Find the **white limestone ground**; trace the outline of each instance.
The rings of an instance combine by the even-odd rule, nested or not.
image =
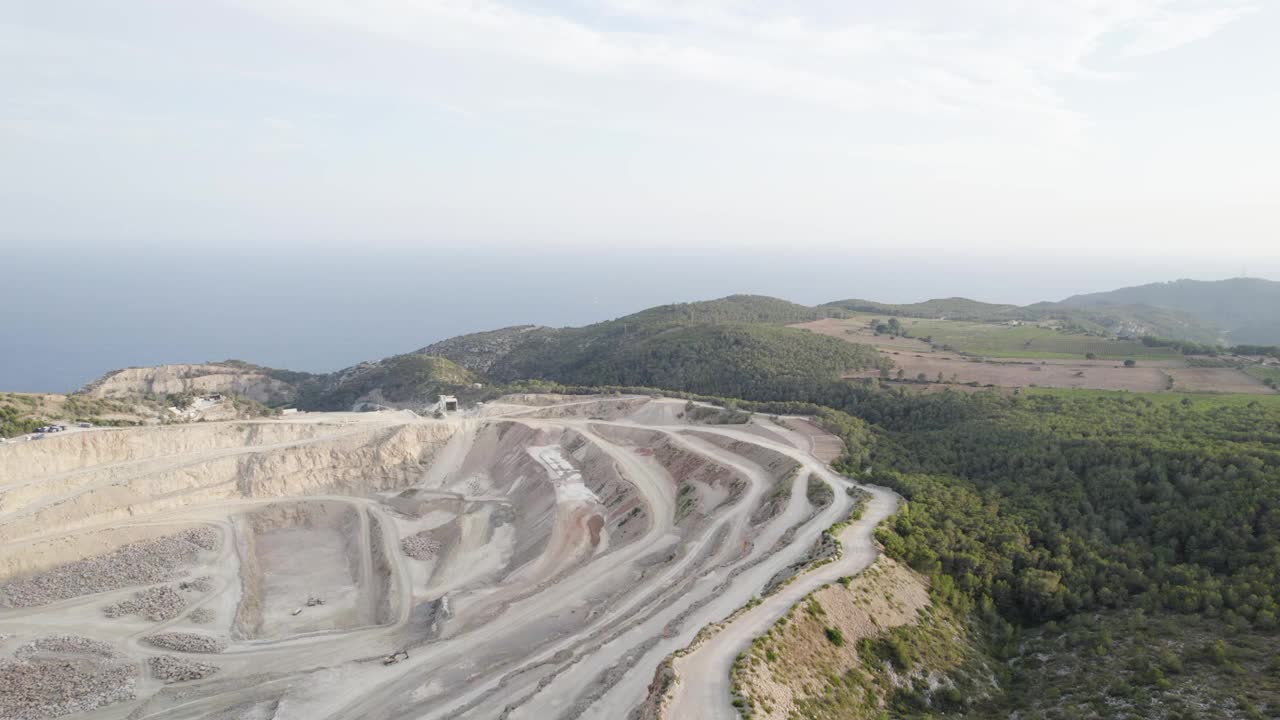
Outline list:
[[[508,398],[475,415],[437,420],[396,412],[310,414],[277,419],[102,431],[0,448],[0,638],[0,682],[23,684],[23,720],[86,710],[85,718],[370,718],[623,718],[645,703],[656,667],[709,624],[722,621],[755,597],[775,575],[806,557],[824,530],[849,514],[848,481],[827,469],[832,440],[808,424],[755,419],[747,426],[694,426],[683,412],[684,402],[640,397],[540,396]],[[794,595],[832,575],[853,573],[874,554],[869,528],[892,507],[893,497],[878,491],[866,517],[843,534],[844,557],[783,588],[680,661],[674,717],[731,717],[726,660]],[[69,705],[41,704],[29,693],[48,681],[66,685]],[[804,493],[810,475],[832,487],[834,501],[815,509]],[[45,655],[16,656],[14,648],[42,642]],[[69,633],[85,639],[68,647],[46,638]],[[67,651],[76,659],[53,670],[54,654]]]

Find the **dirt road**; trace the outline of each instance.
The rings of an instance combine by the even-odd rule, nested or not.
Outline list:
[[[874,486],[861,486],[872,495],[860,519],[849,526],[840,535],[843,553],[840,559],[807,573],[735,618],[712,637],[687,654],[675,660],[673,666],[679,678],[666,715],[671,718],[695,717],[710,720],[732,720],[740,716],[732,705],[729,684],[731,667],[738,654],[747,649],[755,638],[763,634],[797,602],[816,589],[842,577],[857,574],[874,562],[878,554],[873,535],[875,526],[893,514],[900,499],[892,491]]]
[[[105,706],[86,717],[191,718],[271,717],[275,720],[624,718],[645,700],[654,671],[666,657],[755,598],[771,580],[807,557],[826,528],[847,517],[853,502],[846,481],[826,466],[839,442],[810,426],[795,428],[758,418],[745,426],[700,425],[685,417],[683,401],[630,397],[524,398],[491,404],[472,416],[434,420],[403,413],[311,414],[301,418],[97,432],[0,448],[0,509],[8,579],[38,578],[65,563],[196,526],[218,528],[221,545],[178,563],[170,576],[83,592],[50,603],[0,609],[0,633],[17,636],[8,648],[57,630],[109,642],[138,664],[158,652],[144,640],[158,631],[206,633],[224,639],[226,650],[200,658],[218,667],[218,675],[169,687],[143,672],[134,699]],[[797,598],[821,584],[864,568],[875,557],[870,531],[897,506],[893,494],[875,488],[863,518],[842,533],[843,558],[800,576],[681,660],[674,717],[732,717],[727,688],[731,659]],[[138,591],[206,577],[202,590],[184,592],[179,616],[159,622],[105,618],[101,609]],[[820,508],[805,493],[809,476],[832,487],[832,500]],[[400,544],[412,535],[421,550],[411,558]],[[382,658],[406,648],[409,656],[387,666]],[[330,602],[308,610],[306,600],[317,593]]]

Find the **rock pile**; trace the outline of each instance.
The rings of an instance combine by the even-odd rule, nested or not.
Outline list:
[[[174,651],[196,653],[219,653],[227,647],[227,641],[221,638],[197,633],[175,632],[167,632],[149,636],[143,640],[154,646]]]
[[[209,576],[202,576],[197,578],[179,583],[179,590],[204,593],[210,592],[213,588],[212,578]]]
[[[197,608],[188,615],[188,619],[193,623],[204,624],[211,622],[215,619],[215,613],[212,609],[206,608]]]
[[[198,662],[171,655],[163,655],[149,658],[148,663],[153,676],[166,682],[180,682],[204,679],[217,672],[219,668],[213,665]]]
[[[2,590],[9,605],[17,607],[35,607],[75,597],[138,585],[149,585],[169,579],[180,566],[194,562],[202,550],[215,550],[220,542],[220,535],[214,528],[202,526],[164,537],[124,545],[111,552],[63,565],[7,584]]]
[[[162,585],[135,593],[134,597],[105,607],[104,614],[109,618],[116,618],[128,615],[139,615],[150,621],[157,622],[173,619],[180,615],[187,605],[185,598],[170,586]]]
[[[109,643],[79,636],[71,635],[52,635],[41,637],[18,648],[15,652],[15,656],[20,660],[25,660],[37,655],[46,653],[83,655],[94,656],[109,659],[120,658],[121,654]]]
[[[0,661],[0,718],[7,720],[43,720],[72,713],[91,711],[109,704],[133,699],[139,669],[107,643],[71,635],[45,636],[21,647],[15,653],[16,661]]]
[[[422,531],[413,535],[403,538],[401,542],[401,548],[404,553],[411,558],[424,561],[434,558],[439,551],[441,546],[440,541],[432,537],[431,531]]]

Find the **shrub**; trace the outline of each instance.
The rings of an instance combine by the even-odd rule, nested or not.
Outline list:
[[[825,632],[826,638],[834,645],[841,648],[844,644],[844,638],[840,629],[833,627],[826,627]]]

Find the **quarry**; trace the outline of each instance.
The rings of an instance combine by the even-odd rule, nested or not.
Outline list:
[[[806,418],[737,414],[673,399],[635,395],[566,396],[529,394],[426,417],[405,411],[302,413],[270,418],[86,430],[0,448],[0,718],[224,719],[577,718],[736,717],[728,687],[730,665],[754,638],[807,593],[870,565],[877,555],[871,531],[899,502],[887,489],[858,486],[829,468],[841,442]]]

